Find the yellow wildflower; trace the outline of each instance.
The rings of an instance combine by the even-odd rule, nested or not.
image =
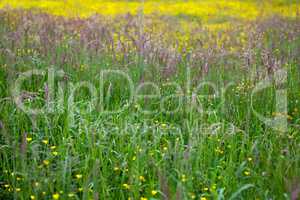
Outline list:
[[[195,199],[196,197],[197,196],[193,193],[190,193],[190,195],[191,199]]]
[[[32,141],[32,137],[27,137],[26,140],[28,142]]]
[[[122,186],[126,189],[130,189],[130,186],[128,184],[124,183]]]
[[[54,200],[58,200],[60,196],[59,193],[54,193],[52,196],[52,197]]]
[[[250,176],[250,172],[248,171],[244,171],[244,175],[249,176]]]
[[[152,190],[151,193],[154,197],[158,192],[157,190]]]
[[[118,171],[119,169],[119,167],[114,167],[114,171]]]
[[[21,188],[16,188],[15,190],[16,192],[20,192],[21,190]]]
[[[42,144],[43,142],[46,146],[48,144],[48,140],[44,139],[43,141],[42,139]]]
[[[146,181],[144,177],[145,176],[139,176],[139,180],[142,182],[145,182]]]
[[[68,197],[74,197],[76,195],[74,193],[70,193],[69,192]]]
[[[181,177],[181,181],[184,182],[188,181],[187,180],[186,175],[184,173]]]
[[[48,166],[50,162],[47,160],[43,160],[43,164],[47,166],[47,164]]]
[[[35,196],[34,195],[30,195],[30,199],[33,200],[35,200]]]
[[[82,178],[82,174],[77,174],[74,176],[78,179],[81,179]]]

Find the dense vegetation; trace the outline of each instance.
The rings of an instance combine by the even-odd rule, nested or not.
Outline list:
[[[111,17],[96,15],[86,18],[66,18],[37,11],[4,9],[0,11],[0,171],[0,199],[154,199],[298,199],[300,194],[300,138],[299,134],[300,84],[300,16],[289,17],[277,15],[254,19],[238,19],[221,16],[205,23],[215,24],[213,29],[202,22],[199,16],[134,15],[128,14]]]

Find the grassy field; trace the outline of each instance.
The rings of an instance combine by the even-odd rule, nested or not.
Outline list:
[[[178,200],[193,199],[205,200],[264,199],[287,199],[296,200],[300,198],[300,30],[299,2],[295,1],[202,1],[147,1],[143,4],[138,1],[52,1],[10,1],[2,0],[0,6],[0,78],[0,199],[97,199],[137,200],[174,199]]]

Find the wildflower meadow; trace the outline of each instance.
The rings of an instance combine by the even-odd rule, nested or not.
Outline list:
[[[13,199],[30,200],[48,199],[61,200],[68,199],[101,200],[243,200],[300,200],[300,2],[296,0],[87,0],[0,0],[0,199],[7,200]]]

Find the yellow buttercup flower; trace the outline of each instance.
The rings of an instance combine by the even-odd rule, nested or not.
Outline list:
[[[193,193],[190,193],[190,195],[191,199],[195,199],[196,197],[197,196]]]
[[[182,182],[186,182],[187,180],[187,179],[185,174],[181,175],[181,180]]]
[[[74,197],[76,195],[74,193],[70,193],[69,192],[68,197]]]
[[[30,195],[30,199],[33,200],[35,200],[35,196],[34,195]]]
[[[48,144],[48,140],[44,139],[43,141],[42,139],[42,144],[43,142],[46,146]]]
[[[140,200],[149,200],[145,197],[141,197]]]
[[[200,200],[207,200],[207,198],[205,197],[201,197]]]
[[[20,188],[16,188],[15,190],[16,192],[20,192],[22,190]]]
[[[57,156],[58,154],[58,152],[57,151],[53,151],[52,154],[52,155]]]
[[[52,197],[54,200],[58,200],[60,196],[59,193],[54,193],[52,196]]]
[[[114,167],[114,171],[118,171],[119,169],[119,167]]]
[[[47,166],[47,164],[48,166],[50,162],[47,160],[43,160],[43,164]]]
[[[250,176],[250,172],[248,171],[244,171],[244,175],[249,176]]]
[[[32,137],[27,137],[26,140],[28,142],[32,141]]]
[[[157,190],[152,190],[151,193],[154,197],[158,192]]]
[[[82,174],[77,174],[74,176],[78,179],[81,179],[82,178]]]
[[[139,176],[139,180],[142,182],[145,182],[147,180],[143,177],[145,176]]]
[[[130,186],[128,184],[124,183],[122,186],[126,189],[130,189]]]

